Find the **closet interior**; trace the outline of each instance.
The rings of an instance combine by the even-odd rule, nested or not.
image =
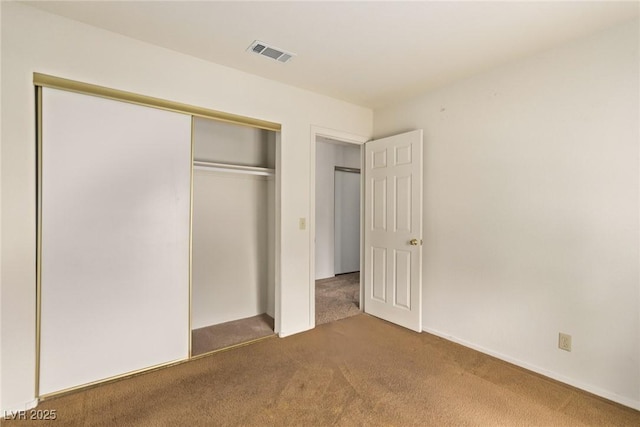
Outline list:
[[[271,335],[274,331],[275,291],[275,194],[276,132],[203,118],[195,117],[193,124],[193,156],[192,237],[191,356],[197,355]]]

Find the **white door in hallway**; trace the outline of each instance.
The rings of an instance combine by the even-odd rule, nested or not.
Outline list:
[[[422,158],[423,130],[418,130],[365,143],[365,170],[364,282],[365,286],[364,309],[367,313],[418,332],[422,331],[421,286],[422,206]]]
[[[335,169],[334,176],[335,181],[334,204],[334,271],[336,275],[360,271],[360,221],[361,217],[360,208],[361,175],[359,170],[350,168]]]

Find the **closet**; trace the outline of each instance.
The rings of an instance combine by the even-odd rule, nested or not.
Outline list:
[[[274,333],[275,301],[276,150],[279,126],[275,124],[34,73],[37,97],[38,160],[37,287],[37,397],[42,397],[179,362],[199,354]]]
[[[196,355],[272,334],[275,302],[274,258],[275,246],[274,234],[275,218],[275,156],[276,132],[195,117],[193,127],[194,159],[192,275],[192,354]]]

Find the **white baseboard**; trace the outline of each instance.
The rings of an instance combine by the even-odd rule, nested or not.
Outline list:
[[[555,372],[542,368],[483,347],[441,332],[433,329],[429,328],[423,326],[423,331],[461,345],[491,356],[528,370],[544,376],[580,389],[593,394],[636,410],[640,410],[640,402],[594,386],[572,379]]]
[[[36,399],[17,406],[3,409],[0,415],[0,419],[11,418],[16,415],[24,412],[34,408],[38,405],[40,399]]]

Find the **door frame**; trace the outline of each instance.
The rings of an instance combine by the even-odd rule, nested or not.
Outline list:
[[[364,143],[368,142],[372,138],[364,136],[318,126],[312,125],[310,133],[310,183],[309,192],[310,196],[309,205],[310,206],[308,223],[309,231],[309,328],[315,328],[315,260],[316,220],[315,216],[316,202],[316,141],[317,137],[324,137],[341,142],[357,145],[361,146],[361,166],[364,153]],[[363,176],[361,173],[361,181],[360,186],[361,190],[360,203],[360,226],[361,230],[360,237],[360,270],[363,271],[363,249],[364,241],[363,237],[364,217],[364,201]],[[360,310],[363,311],[363,279],[361,274],[360,279]]]

